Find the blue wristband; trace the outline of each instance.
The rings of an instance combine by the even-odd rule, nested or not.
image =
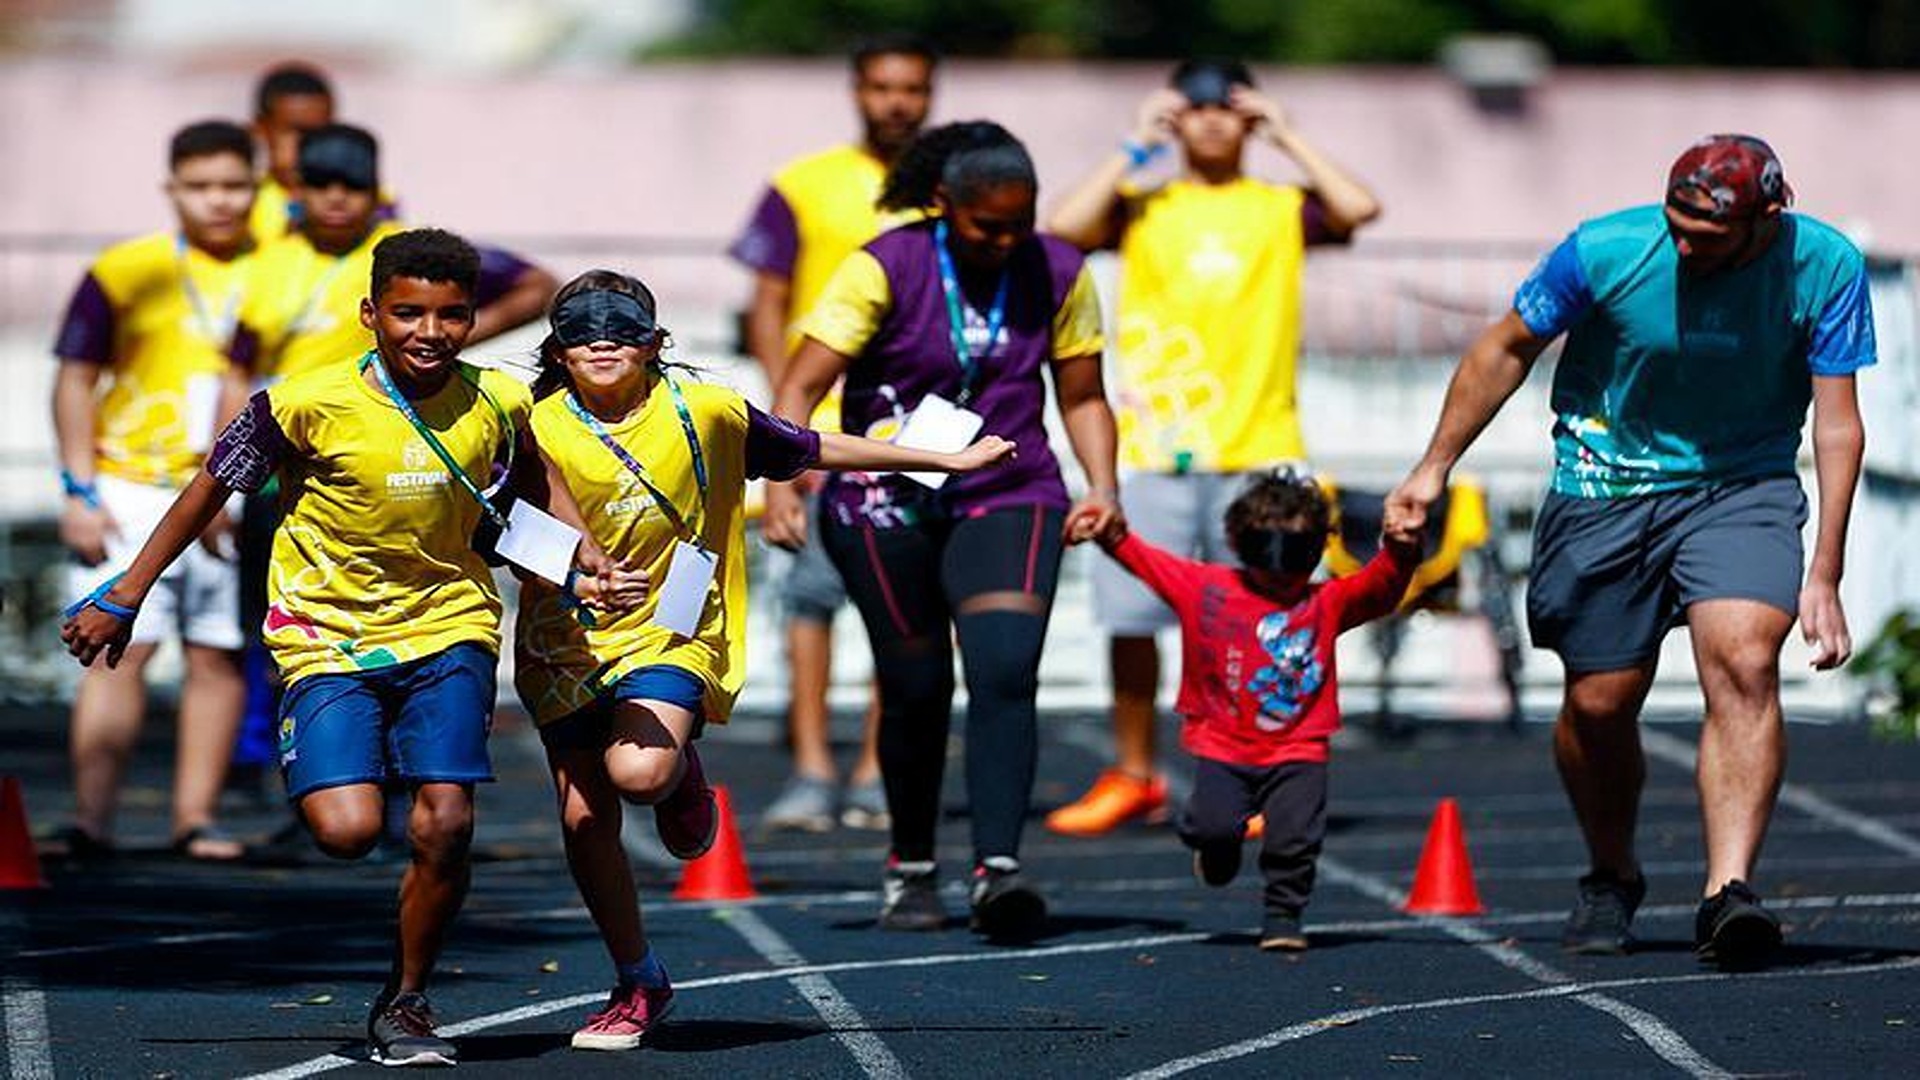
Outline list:
[[[562,603],[571,610],[577,622],[584,628],[593,629],[596,624],[594,616],[581,600],[575,591],[575,583],[581,574],[577,567],[570,567],[561,591]]]
[[[70,605],[63,611],[63,618],[71,619],[87,607],[92,606],[124,622],[132,622],[137,616],[139,607],[122,605],[105,599],[105,594],[118,584],[124,575],[116,574],[84,597]]]
[[[1138,169],[1146,165],[1164,150],[1164,144],[1146,145],[1129,138],[1122,143],[1121,150],[1128,155],[1130,169]]]
[[[63,469],[60,474],[64,493],[67,497],[80,498],[89,508],[98,509],[101,505],[101,499],[96,482],[82,482],[75,478],[70,471]]]

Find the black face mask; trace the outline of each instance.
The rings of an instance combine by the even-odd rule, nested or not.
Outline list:
[[[1299,576],[1311,574],[1321,560],[1328,534],[1325,528],[1305,531],[1274,530],[1250,528],[1242,531],[1233,538],[1235,553],[1246,568]]]
[[[660,332],[654,321],[653,312],[639,300],[626,294],[607,290],[588,290],[573,295],[554,310],[550,322],[554,338],[563,347],[569,348],[604,340],[623,345],[645,346],[656,340]]]

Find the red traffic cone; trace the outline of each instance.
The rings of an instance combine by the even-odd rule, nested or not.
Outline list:
[[[0,889],[29,889],[46,888],[46,883],[41,874],[36,848],[30,837],[19,781],[11,776],[0,778]]]
[[[757,894],[753,887],[740,843],[727,789],[721,785],[712,785],[718,818],[714,844],[704,855],[687,863],[680,882],[673,895],[676,900],[737,900],[754,898]]]
[[[1411,891],[1401,910],[1409,913],[1448,916],[1480,915],[1486,912],[1472,879],[1472,871],[1456,801],[1449,797],[1440,800],[1429,828]]]

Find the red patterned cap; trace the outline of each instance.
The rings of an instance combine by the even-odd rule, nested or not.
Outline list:
[[[1684,213],[1718,222],[1756,217],[1769,207],[1790,205],[1793,195],[1777,155],[1765,141],[1755,137],[1736,134],[1717,134],[1701,139],[1683,153],[1670,169],[1667,202]],[[1711,203],[1711,210],[1700,204]]]

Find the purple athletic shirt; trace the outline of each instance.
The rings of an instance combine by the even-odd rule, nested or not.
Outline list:
[[[790,480],[815,465],[819,460],[820,436],[818,432],[765,413],[748,402],[745,450],[745,468],[748,479],[765,478],[777,481]]]
[[[751,269],[790,278],[798,258],[800,244],[797,221],[793,209],[781,193],[769,185],[745,228],[728,250],[730,256]]]
[[[83,361],[104,365],[113,359],[116,320],[112,305],[94,273],[88,272],[72,295],[52,353],[58,359]]]
[[[1002,465],[950,479],[936,492],[899,476],[835,472],[824,489],[824,505],[842,524],[907,525],[929,513],[961,517],[1013,506],[1069,507],[1066,489],[1042,420],[1048,393],[1044,372],[1052,360],[1054,318],[1081,271],[1085,257],[1065,240],[1037,234],[1015,249],[1008,265],[1009,284],[1004,327],[989,353],[978,361],[970,408],[985,419],[980,435],[998,435],[1017,443],[1018,457]],[[962,379],[935,254],[933,222],[918,222],[885,232],[864,246],[883,266],[892,300],[871,340],[846,370],[842,411],[843,431],[866,434],[878,421],[906,416],[930,393],[958,402]],[[981,339],[1000,277],[959,269],[970,340]]]

